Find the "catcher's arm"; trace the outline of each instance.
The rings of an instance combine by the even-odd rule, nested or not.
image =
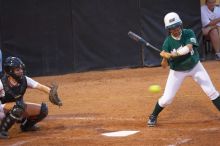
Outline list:
[[[37,87],[36,88],[48,94],[49,94],[49,99],[51,103],[58,106],[62,106],[62,102],[58,95],[57,91],[58,85],[53,84],[49,87],[46,86],[42,84],[38,83]]]
[[[38,83],[36,87],[36,89],[37,89],[44,92],[48,94],[50,93],[50,88],[42,84]]]

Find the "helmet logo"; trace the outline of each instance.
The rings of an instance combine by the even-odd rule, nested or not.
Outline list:
[[[169,21],[170,23],[175,21],[175,18],[171,18],[173,19],[169,19]]]

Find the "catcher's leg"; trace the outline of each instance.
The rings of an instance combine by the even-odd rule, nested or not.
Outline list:
[[[10,110],[9,111],[1,122],[0,129],[0,137],[1,139],[5,139],[9,137],[8,134],[8,130],[12,127],[14,123],[20,120],[21,120],[22,116],[24,112],[24,106],[14,105],[14,107]]]
[[[46,104],[44,103],[40,104],[42,105],[36,104],[27,103],[27,114],[28,116],[22,120],[22,122],[20,127],[23,132],[30,131],[35,131],[39,129],[40,128],[35,125],[35,124],[39,122],[45,118],[48,114],[48,108]]]

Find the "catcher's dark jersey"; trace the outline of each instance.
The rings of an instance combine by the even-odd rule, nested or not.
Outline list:
[[[198,62],[199,60],[199,54],[197,50],[198,46],[199,46],[195,35],[193,31],[190,29],[183,29],[182,31],[182,35],[180,40],[176,40],[170,35],[166,38],[162,47],[162,49],[166,51],[166,52],[170,52],[174,49],[177,49],[182,46],[182,47],[188,44],[192,44],[193,46],[193,50],[187,54],[185,55],[179,56],[175,58],[169,59],[169,64],[171,69],[178,71],[184,71],[192,69]]]
[[[27,87],[27,82],[26,78],[23,78],[18,86],[10,87],[8,80],[8,78],[5,74],[1,79],[1,80],[5,94],[5,96],[0,98],[2,104],[9,102],[14,102],[18,100],[23,100],[23,95],[25,94]]]
[[[34,80],[29,77],[25,76],[26,80],[25,78],[26,86],[25,84],[25,89],[18,89],[21,90],[18,94],[21,92],[23,96],[23,92],[26,92],[22,90],[24,90],[28,87],[29,88],[36,88],[36,87],[38,84],[38,82]],[[1,100],[3,104],[4,103],[7,101],[2,101],[3,99],[7,94],[4,88],[4,81],[3,83],[1,79],[0,82],[0,102]],[[0,105],[1,107],[1,102]]]

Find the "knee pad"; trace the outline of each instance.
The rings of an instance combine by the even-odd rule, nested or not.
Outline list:
[[[48,108],[46,104],[44,103],[41,104],[41,109],[40,113],[37,117],[38,120],[41,120],[45,118],[48,114]]]
[[[24,112],[24,108],[19,107],[21,106],[14,105],[14,106],[9,112],[10,116],[17,121],[17,120],[21,120],[22,118],[22,116]]]

